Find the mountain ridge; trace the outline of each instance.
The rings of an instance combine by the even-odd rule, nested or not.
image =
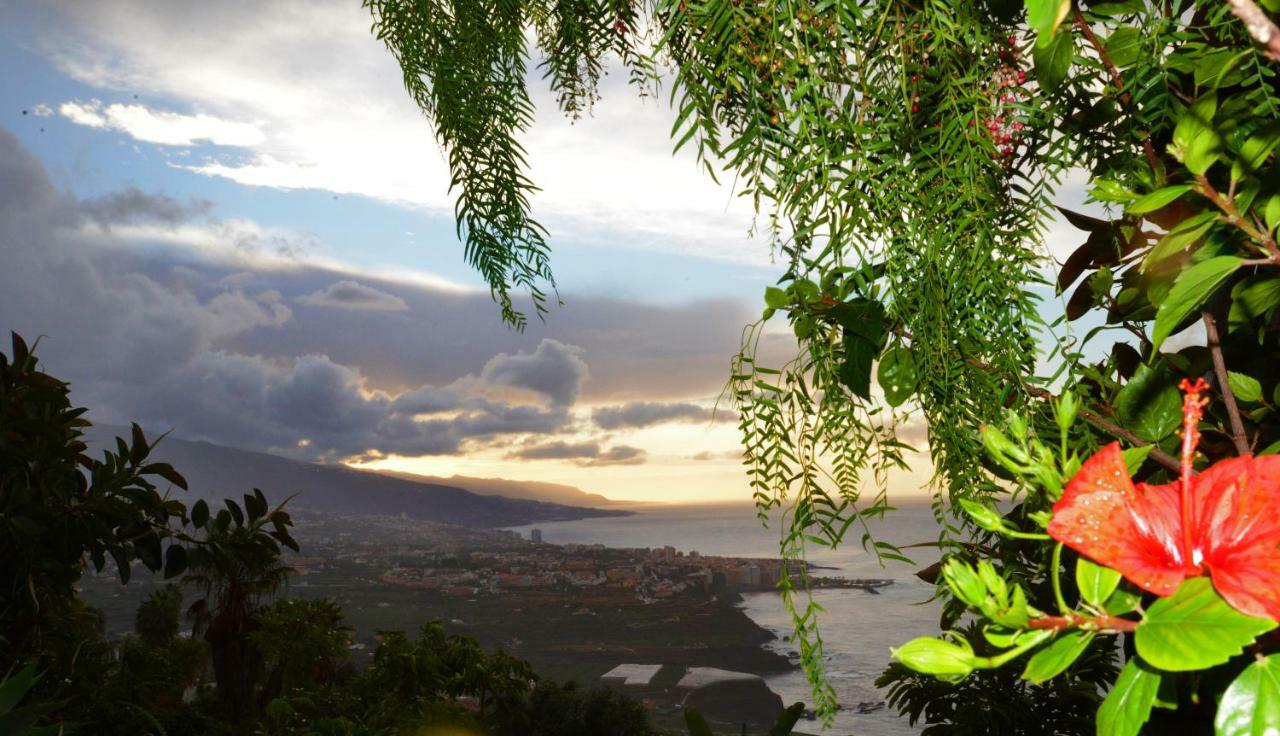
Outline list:
[[[496,495],[481,495],[458,487],[408,479],[336,465],[317,464],[256,451],[167,436],[155,444],[151,459],[169,463],[187,479],[191,492],[176,495],[189,503],[201,497],[208,501],[235,498],[258,487],[275,503],[297,493],[292,503],[295,507],[325,512],[370,515],[403,515],[414,519],[476,527],[501,527],[629,514],[619,510],[609,510]],[[85,433],[92,454],[102,451],[116,436],[129,437],[128,428],[97,424]]]

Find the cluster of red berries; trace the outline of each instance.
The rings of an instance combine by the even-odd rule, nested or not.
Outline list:
[[[1017,38],[1010,36],[1007,42],[1009,46],[998,51],[999,66],[991,75],[984,89],[991,101],[991,114],[985,125],[997,149],[992,158],[1010,159],[1014,153],[1024,127],[1018,105],[1030,97],[1025,87],[1027,80],[1027,72],[1022,66]]]

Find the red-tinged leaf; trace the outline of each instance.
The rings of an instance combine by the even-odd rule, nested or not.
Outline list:
[[[1054,515],[1047,529],[1049,534],[1097,563],[1116,570],[1139,586],[1159,595],[1170,595],[1185,576],[1185,566],[1181,558],[1179,512],[1177,489],[1169,486],[1135,488],[1128,475],[1119,444],[1112,443],[1088,459],[1066,487],[1062,497],[1054,506]]]
[[[1089,242],[1085,242],[1074,251],[1061,266],[1057,281],[1057,293],[1061,294],[1072,284],[1077,280],[1087,266],[1091,265],[1095,255]]]
[[[1073,321],[1080,318],[1093,306],[1094,298],[1093,290],[1088,280],[1086,280],[1079,285],[1067,303],[1065,312],[1068,320]]]

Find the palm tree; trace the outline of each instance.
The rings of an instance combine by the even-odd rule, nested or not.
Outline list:
[[[255,688],[261,668],[261,655],[250,636],[257,627],[256,615],[264,599],[279,589],[293,570],[281,562],[281,544],[297,552],[298,548],[288,530],[292,523],[282,504],[270,512],[265,496],[256,487],[251,495],[245,494],[243,508],[230,499],[225,500],[226,507],[211,518],[208,506],[202,499],[192,506],[191,520],[196,529],[204,532],[203,539],[196,539],[189,553],[188,573],[183,580],[203,590],[203,597],[191,606],[188,613],[209,645],[219,700],[231,722],[241,723],[250,713]]]

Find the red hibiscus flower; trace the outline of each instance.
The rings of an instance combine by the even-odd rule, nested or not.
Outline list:
[[[1098,563],[1114,569],[1141,588],[1161,596],[1172,594],[1184,578],[1208,574],[1220,595],[1236,609],[1251,616],[1280,619],[1280,456],[1240,457],[1220,461],[1196,476],[1191,464],[1199,437],[1197,427],[1206,401],[1198,395],[1208,387],[1200,379],[1194,384],[1184,381],[1185,398],[1182,446],[1182,476],[1178,482],[1162,485],[1132,484],[1117,443],[1112,443],[1088,459],[1066,487],[1047,530],[1050,536]]]

